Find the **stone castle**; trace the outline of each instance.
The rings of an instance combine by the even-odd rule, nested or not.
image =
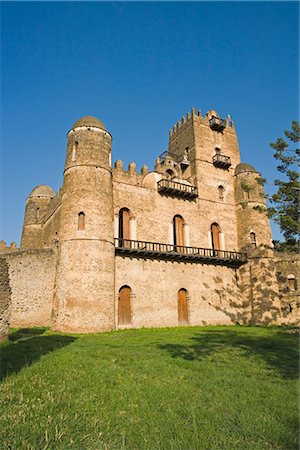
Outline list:
[[[133,161],[125,171],[122,161],[116,161],[113,169],[111,164],[112,136],[101,121],[93,117],[84,117],[76,122],[68,133],[68,137],[63,185],[57,194],[48,186],[41,185],[33,189],[27,200],[20,248],[0,246],[2,273],[2,290],[6,299],[6,309],[2,322],[21,327],[48,325],[55,330],[70,332],[100,332],[129,327],[165,327],[182,325],[298,323],[299,305],[297,293],[298,256],[274,255],[269,221],[264,211],[265,205],[264,193],[260,175],[251,165],[241,162],[236,129],[231,118],[221,119],[217,112],[211,110],[205,115],[193,109],[170,130],[168,150],[158,157],[153,172],[144,164],[139,174]]]

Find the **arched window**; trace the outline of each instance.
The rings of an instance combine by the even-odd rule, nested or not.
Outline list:
[[[257,247],[256,240],[256,236],[254,232],[251,232],[250,235],[250,240],[251,246],[253,249]]]
[[[122,208],[119,212],[119,238],[121,241],[121,246],[129,247],[130,246],[130,242],[129,242],[131,238],[130,233],[130,222],[131,214],[130,210],[126,208]]]
[[[174,239],[174,243],[176,250],[177,251],[181,251],[181,253],[184,249],[180,248],[185,246],[184,229],[184,220],[180,215],[176,215],[173,219],[173,227]]]
[[[124,286],[119,289],[118,307],[118,324],[121,325],[130,325],[131,323],[131,288],[128,286]]]
[[[80,212],[78,215],[78,230],[84,230],[85,228],[85,214],[84,212]]]
[[[39,220],[40,218],[40,209],[38,206],[36,209],[35,215],[36,213],[36,220]]]
[[[174,177],[174,173],[171,169],[167,169],[166,172],[166,176],[168,179],[172,179]]]
[[[72,162],[76,161],[77,153],[78,141],[77,141],[73,144],[72,153]]]
[[[219,147],[215,147],[215,153],[216,155],[220,155],[221,153],[221,149]]]
[[[222,200],[223,202],[224,198],[224,192],[225,190],[223,186],[221,185],[218,186],[219,200]]]
[[[296,278],[294,274],[289,274],[287,277],[287,286],[289,290],[297,290]]]
[[[217,223],[213,223],[211,226],[211,230],[212,248],[215,250],[220,250],[220,233],[221,231],[219,226]]]
[[[188,303],[187,305],[188,298],[188,294],[186,290],[187,289],[180,289],[178,292],[178,321],[179,325],[188,325]]]

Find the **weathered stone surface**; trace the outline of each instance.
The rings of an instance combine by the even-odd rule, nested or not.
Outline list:
[[[9,278],[8,265],[3,255],[0,259],[0,341],[5,339],[8,335],[10,322],[11,306],[11,291]]]

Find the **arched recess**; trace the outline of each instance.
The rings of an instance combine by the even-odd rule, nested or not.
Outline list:
[[[250,240],[251,246],[253,249],[257,247],[256,238],[256,234],[254,232],[250,232]]]
[[[84,230],[85,228],[85,213],[83,212],[79,212],[78,217],[78,230]]]
[[[288,289],[293,291],[298,289],[297,288],[296,278],[294,274],[289,274],[287,277],[287,285]]]
[[[130,325],[131,323],[131,288],[128,286],[122,286],[119,291],[118,304],[118,325]]]
[[[185,225],[183,217],[179,215],[175,215],[173,219],[173,226],[174,244],[175,246],[177,251],[184,250],[179,248],[186,246],[185,245],[184,225]]]
[[[221,250],[220,239],[221,230],[219,225],[217,223],[213,223],[211,226],[211,235],[212,247],[213,249],[218,251]]]
[[[174,178],[175,175],[173,170],[171,169],[167,169],[165,173],[166,178],[170,180],[173,178]]]
[[[131,236],[130,229],[130,220],[132,216],[130,210],[127,208],[121,208],[119,212],[119,227],[118,236],[121,242],[120,241],[121,246],[125,247],[129,247],[130,245]]]
[[[183,288],[178,291],[178,321],[179,325],[188,325],[188,293],[186,289]]]

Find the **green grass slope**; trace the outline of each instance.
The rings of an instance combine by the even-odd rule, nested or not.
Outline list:
[[[297,449],[298,399],[298,337],[295,330],[282,328],[228,327],[191,327],[186,328],[128,330],[103,334],[81,336],[52,333],[44,329],[18,330],[12,333],[9,342],[1,346],[1,422],[0,448],[13,450],[68,449],[76,450],[151,449],[210,449]]]

